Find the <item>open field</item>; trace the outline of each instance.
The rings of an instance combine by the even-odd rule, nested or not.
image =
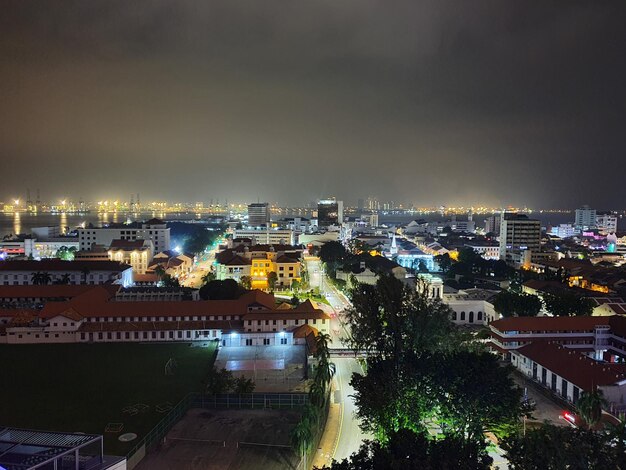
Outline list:
[[[280,470],[295,469],[299,458],[289,446],[289,434],[300,418],[299,413],[295,411],[267,410],[212,410],[192,409],[173,427],[159,446],[149,452],[139,465],[136,470],[198,470],[202,469],[221,470]]]
[[[200,392],[203,387],[202,383],[214,361],[215,344],[210,342],[208,347],[192,347],[188,344],[108,344],[0,345],[0,425],[39,429],[104,434],[105,453],[124,456],[137,442],[121,443],[117,439],[120,434],[129,432],[136,433],[140,439],[167,413],[157,411],[157,406],[162,404],[161,411],[167,408],[167,404],[176,405],[188,392]],[[107,423],[123,423],[125,428],[119,433],[104,433]],[[132,415],[121,410],[136,403],[148,406]],[[172,375],[165,375],[165,365],[171,358],[177,362]]]

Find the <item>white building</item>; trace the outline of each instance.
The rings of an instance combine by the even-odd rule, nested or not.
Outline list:
[[[575,221],[574,226],[579,230],[587,230],[591,229],[596,228],[596,210],[591,208],[587,205],[575,210]]]
[[[277,229],[266,227],[267,228],[251,229],[236,229],[233,233],[233,239],[237,239],[248,238],[252,240],[252,244],[284,245],[293,245],[295,241],[294,231],[290,229]]]
[[[609,213],[605,213],[601,214],[597,214],[596,219],[596,225],[598,230],[600,234],[606,235],[614,233],[617,231],[618,218],[614,215]]]
[[[483,258],[487,260],[496,260],[500,259],[500,251],[499,244],[486,242],[483,243],[475,242],[465,244],[466,247],[470,248],[478,254]]]
[[[113,293],[102,286],[96,286],[92,289],[65,301],[47,302],[41,311],[0,310],[0,318],[5,319],[0,329],[0,343],[18,344],[49,343],[107,342],[220,341],[222,346],[243,346],[288,345],[294,344],[294,333],[305,324],[327,335],[330,331],[330,317],[309,300],[294,308],[285,303],[277,307],[274,295],[252,290],[236,300],[198,301],[117,301]]]
[[[562,238],[571,238],[578,232],[572,224],[560,224],[559,226],[555,226],[551,227],[550,234],[557,237]]]
[[[119,225],[107,227],[90,227],[78,229],[79,242],[80,244],[79,248],[84,251],[88,250],[94,245],[102,245],[109,247],[114,240],[151,240],[154,246],[154,251],[156,253],[170,250],[170,230],[162,220],[156,219],[152,219],[140,225],[135,223],[126,225]]]
[[[602,362],[597,361],[582,353],[552,342],[536,341],[511,352],[511,363],[523,374],[572,404],[576,404],[582,393],[600,389],[609,404],[609,410],[615,413],[624,410],[626,395],[626,365]]]
[[[40,282],[46,284],[62,283],[74,285],[79,284],[119,284],[125,287],[131,286],[133,282],[131,266],[113,261],[64,261],[57,259],[46,259],[41,261],[29,260],[10,260],[0,263],[0,282],[4,285],[31,285]]]

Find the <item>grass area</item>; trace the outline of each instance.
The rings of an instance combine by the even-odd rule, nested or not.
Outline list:
[[[107,423],[115,422],[124,423],[123,431],[136,433],[140,439],[166,415],[156,411],[155,406],[169,401],[173,406],[188,393],[202,391],[204,379],[215,358],[215,343],[208,347],[192,347],[188,344],[78,344],[0,345],[1,370],[0,393],[0,424],[34,429],[103,434],[106,454],[125,455],[137,442],[122,443],[117,440],[120,433],[113,434],[103,432]],[[122,412],[123,407],[143,402],[150,407],[147,411],[131,416]],[[171,357],[178,363],[173,375],[165,375],[165,365]]]

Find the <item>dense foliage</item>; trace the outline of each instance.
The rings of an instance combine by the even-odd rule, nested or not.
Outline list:
[[[366,441],[359,450],[349,459],[333,463],[331,470],[488,470],[492,461],[482,446],[474,442],[469,442],[452,436],[441,439],[430,439],[426,433],[415,433],[406,429],[402,429],[396,432],[391,433],[387,442],[383,444],[377,441]]]
[[[245,291],[234,279],[227,279],[225,280],[213,280],[203,285],[199,290],[200,297],[204,300],[234,300],[240,297]]]
[[[351,382],[355,389],[355,399],[363,429],[374,434],[382,444],[387,443],[392,435],[405,429],[421,434],[431,425],[437,426],[445,438],[453,438],[471,445],[485,446],[484,432],[488,430],[500,432],[518,424],[521,413],[520,404],[521,392],[513,383],[506,368],[499,367],[496,357],[480,350],[478,346],[465,340],[450,320],[450,310],[438,300],[430,299],[392,277],[382,276],[376,286],[357,284],[352,292],[353,308],[346,314],[352,333],[349,343],[352,347],[369,352],[367,375],[354,374]]]
[[[557,294],[544,294],[543,298],[547,311],[554,316],[589,316],[593,313],[594,303],[591,299],[582,296],[577,293],[573,293],[564,291]]]
[[[530,316],[534,317],[541,311],[542,303],[540,298],[531,294],[516,293],[511,291],[501,291],[494,298],[493,303],[495,311],[505,317],[516,316],[521,316],[526,317]]]
[[[538,429],[527,432],[525,436],[517,435],[508,436],[501,444],[510,467],[514,470],[529,470],[604,469],[626,469],[626,455],[624,444],[626,436],[624,425],[615,426],[608,432],[595,432],[584,429],[578,429],[545,424]]]

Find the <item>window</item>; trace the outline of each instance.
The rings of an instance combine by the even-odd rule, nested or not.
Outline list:
[[[457,315],[456,311],[453,311],[452,314],[452,320],[455,321],[457,320]]]
[[[465,320],[465,313],[463,310],[460,315],[460,320],[463,321]]]
[[[251,346],[252,344],[252,339],[249,338],[245,340],[246,344],[246,346]]]
[[[282,345],[286,345],[287,343],[287,338],[281,338],[280,340],[280,344]]]
[[[263,344],[265,345],[269,345],[270,343],[270,339],[268,338],[264,338],[263,340]]]

